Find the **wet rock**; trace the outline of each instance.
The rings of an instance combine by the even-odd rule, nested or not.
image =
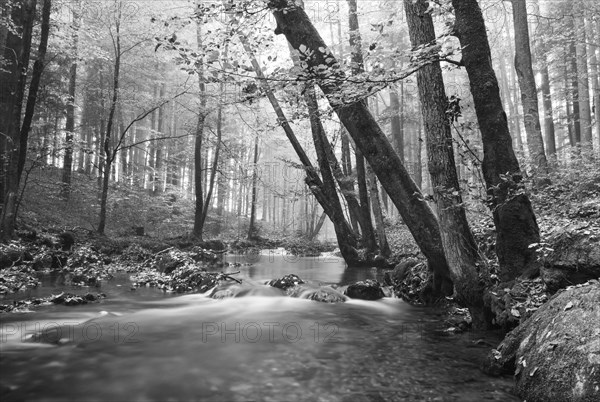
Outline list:
[[[306,283],[295,274],[289,274],[281,278],[272,280],[268,282],[268,285],[284,290],[295,286],[301,284]]]
[[[344,294],[350,298],[366,300],[377,300],[382,298],[385,296],[383,291],[379,283],[375,281],[371,280],[365,280],[351,285],[347,288]]]
[[[64,251],[66,251],[70,250],[75,243],[75,237],[74,233],[67,231],[60,233],[58,237],[59,237],[61,249]]]
[[[328,303],[337,303],[344,302],[348,299],[343,294],[329,286],[323,286],[315,288],[301,285],[295,287],[287,289],[287,294],[292,297]]]
[[[493,375],[508,373],[515,375],[517,392],[520,397],[530,402],[555,400],[566,401],[600,401],[600,282],[592,281],[588,284],[571,287],[557,294],[526,321],[509,333],[499,347],[491,352],[484,364],[484,371]]]

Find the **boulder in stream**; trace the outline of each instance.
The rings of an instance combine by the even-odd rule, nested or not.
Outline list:
[[[493,350],[484,363],[484,371],[493,375],[511,373],[515,375],[517,395],[529,402],[557,400],[583,402],[600,400],[600,282],[592,281],[587,284],[574,286],[557,294],[539,309],[528,319],[508,334],[498,348]]]
[[[384,293],[379,283],[373,280],[367,279],[367,280],[358,282],[349,286],[344,293],[348,297],[356,299],[369,300],[377,300],[385,297]]]
[[[343,294],[329,286],[310,287],[310,286],[299,285],[287,290],[289,296],[321,302],[330,303],[337,303],[344,302],[348,299]]]
[[[284,290],[286,290],[297,285],[306,283],[300,278],[294,274],[288,274],[283,277],[278,279],[274,279],[268,282],[268,285]]]

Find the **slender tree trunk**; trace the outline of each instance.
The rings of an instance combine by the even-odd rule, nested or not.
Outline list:
[[[308,241],[313,241],[318,235],[326,219],[326,215],[324,211],[320,216],[314,228],[310,233],[308,237]]]
[[[258,161],[258,136],[256,134],[254,144],[253,168],[252,179],[252,186],[251,209],[249,227],[247,236],[248,240],[256,239],[258,235],[256,227],[257,186],[258,171],[257,167]]]
[[[109,183],[112,165],[114,160],[114,155],[111,149],[112,132],[118,100],[118,95],[120,82],[121,52],[120,34],[121,14],[120,6],[117,11],[115,26],[115,56],[113,82],[113,92],[107,122],[103,145],[105,158],[105,162],[104,166],[100,206],[100,213],[98,229],[98,233],[103,235],[105,231],[107,210],[108,192]]]
[[[576,44],[575,48],[578,77],[579,110],[580,114],[581,140],[582,147],[591,150],[593,145],[592,132],[592,126],[590,102],[589,89],[590,91],[589,82],[586,39],[585,24],[583,15],[584,9],[584,4],[580,1],[574,1],[573,4],[575,38]]]
[[[376,177],[370,166],[367,166],[367,174],[369,185],[369,190],[372,203],[373,216],[375,217],[375,225],[379,247],[379,252],[382,257],[387,257],[391,256],[391,252],[385,231],[385,224],[383,214],[381,207],[381,202]]]
[[[62,193],[63,198],[68,200],[70,195],[71,181],[73,162],[73,144],[75,121],[75,98],[77,71],[77,60],[79,33],[80,15],[79,4],[75,4],[73,11],[73,24],[71,65],[69,71],[69,80],[68,95],[66,111],[65,140],[65,146],[63,172],[62,180],[63,184]]]
[[[512,116],[513,124],[515,124],[516,130],[513,134],[513,139],[517,149],[517,151],[523,154],[524,150],[522,138],[523,138],[522,134],[520,117],[520,113],[518,105],[518,96],[519,90],[517,82],[516,73],[513,68],[509,69],[510,82],[511,96],[513,96],[512,100],[513,108],[510,112]],[[509,30],[508,35],[509,42],[508,45],[510,54],[514,54],[513,45],[514,41],[510,41],[511,37]]]
[[[220,159],[220,153],[222,138],[222,129],[223,119],[222,112],[223,106],[219,105],[217,112],[217,118],[216,141],[214,149],[214,153],[210,176],[206,193],[202,215],[201,227],[204,227],[212,201],[213,194],[218,167]],[[220,83],[220,96],[223,97],[224,89],[224,84]]]
[[[564,57],[564,82],[565,102],[566,124],[567,129],[568,133],[569,144],[571,147],[575,147],[577,143],[576,139],[574,123],[573,116],[573,94],[570,80],[569,79],[570,67],[569,54],[570,44],[568,47],[569,49],[565,48]]]
[[[163,141],[156,141],[155,146],[156,152],[154,162],[154,189],[153,194],[156,195],[163,192],[164,188],[163,167],[163,150],[164,146]],[[164,136],[164,128],[165,114],[164,107],[160,107],[158,111],[158,117],[157,132],[159,137]],[[165,96],[165,83],[163,82],[160,87],[159,96],[162,102]]]
[[[336,206],[331,204],[337,200],[338,204],[340,199],[330,199],[326,193],[328,186],[323,183],[301,145],[298,141],[281,108],[277,100],[265,80],[260,66],[255,58],[249,45],[245,37],[240,36],[240,39],[251,61],[262,87],[275,111],[278,118],[279,122],[302,164],[306,173],[305,181],[311,191],[332,221],[336,230],[336,234],[341,253],[343,257],[348,264],[352,264],[358,261],[358,255],[355,248],[355,241],[353,231],[343,215],[339,214]],[[311,116],[311,129],[313,124],[313,120]]]
[[[204,129],[206,117],[206,91],[204,73],[204,61],[201,59],[197,69],[199,84],[199,93],[200,101],[197,120],[194,147],[194,176],[195,198],[195,206],[194,225],[192,235],[202,241],[204,202],[202,164],[203,166],[202,147],[204,135]],[[202,49],[201,21],[197,21],[197,36],[198,48]]]
[[[481,327],[485,322],[483,311],[483,289],[480,284],[477,268],[478,253],[476,244],[467,220],[456,170],[451,129],[450,123],[446,115],[448,107],[440,63],[432,63],[417,71],[417,79],[421,109],[425,130],[429,169],[440,225],[441,237],[458,301],[470,309],[474,324]],[[414,48],[436,42],[436,37],[431,14],[426,12],[427,6],[424,0],[419,0],[415,3],[411,0],[403,0],[411,43]]]
[[[484,177],[491,200],[490,204],[497,232],[496,250],[500,266],[500,279],[505,282],[511,281],[536,264],[536,252],[529,247],[532,243],[538,243],[540,238],[539,230],[530,200],[524,192],[519,192],[519,186],[522,176],[519,165],[514,153],[506,116],[499,95],[499,89],[495,73],[491,64],[491,55],[483,16],[477,0],[452,0],[456,17],[455,32],[461,44],[463,61],[468,74],[477,117],[483,139],[484,157],[482,166]]]
[[[556,152],[556,138],[553,114],[554,113],[550,87],[550,76],[547,55],[548,49],[543,37],[538,40],[539,46],[539,50],[537,58],[541,77],[541,88],[543,100],[544,116],[544,128],[546,149],[548,156],[555,156]]]
[[[596,54],[596,50],[600,47],[600,40],[596,40],[594,44],[589,42],[594,42],[592,38],[600,36],[600,31],[594,32],[594,22],[587,18],[586,23],[586,31],[589,45],[588,52],[589,58],[590,72],[592,83],[592,103],[594,112],[595,120],[596,137],[598,138],[600,146],[600,74],[599,76],[600,69],[598,64],[599,60]],[[599,21],[598,25],[600,25]]]
[[[371,210],[366,181],[366,171],[364,158],[360,150],[357,146],[355,150],[357,179],[360,203],[360,214],[359,219],[361,224],[363,245],[370,252],[375,252],[377,245],[373,226],[371,218]],[[352,72],[355,75],[364,72],[364,62],[362,52],[362,40],[359,28],[359,24],[357,12],[357,4],[356,0],[347,0],[349,9],[349,42],[351,50]],[[366,106],[366,100],[364,100]]]
[[[442,247],[437,219],[425,201],[416,185],[412,180],[383,132],[363,102],[345,103],[343,89],[340,85],[346,78],[339,64],[314,27],[303,10],[288,0],[271,0],[268,5],[275,17],[277,23],[276,34],[284,34],[289,42],[298,52],[300,48],[309,50],[300,53],[305,65],[305,71],[315,78],[328,100],[354,140],[357,147],[361,150],[396,206],[435,273],[434,292],[452,292],[448,266]],[[319,66],[327,66],[323,71]]]
[[[518,77],[519,84],[521,92],[521,100],[524,113],[524,121],[528,147],[530,156],[532,158],[536,173],[547,174],[548,172],[547,160],[545,154],[539,115],[538,99],[535,79],[533,71],[528,24],[527,19],[527,11],[526,0],[511,0],[513,8],[513,18],[515,37],[515,67]]]
[[[400,98],[395,88],[390,88],[390,109],[392,110],[391,127],[392,137],[394,140],[395,149],[403,163],[405,163],[404,148],[404,128],[403,123],[404,117],[402,111],[404,104],[403,99],[400,103]],[[403,93],[403,86],[402,82],[399,84],[401,88],[400,93]]]
[[[575,25],[572,18],[569,21],[569,26],[572,30],[573,34],[569,43],[569,48],[568,57],[570,61],[571,95],[572,103],[572,117],[574,133],[575,144],[580,146],[582,138],[580,108],[580,94],[579,83],[580,77],[579,66],[577,62],[577,57],[576,44],[577,38],[575,34]]]

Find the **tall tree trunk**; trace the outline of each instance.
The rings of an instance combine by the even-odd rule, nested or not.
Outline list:
[[[574,127],[573,114],[573,93],[570,89],[571,87],[571,83],[569,77],[570,68],[569,53],[570,45],[565,49],[564,56],[564,81],[565,103],[566,123],[568,134],[569,146],[574,147],[577,145],[576,138]]]
[[[62,193],[63,198],[68,200],[70,195],[72,170],[73,164],[73,144],[75,121],[75,98],[77,71],[78,46],[80,18],[79,2],[75,2],[73,10],[73,24],[71,64],[69,71],[69,80],[68,95],[66,111],[65,140],[65,146],[63,172],[62,180],[63,184]]]
[[[104,137],[103,147],[105,158],[104,168],[102,172],[103,176],[100,206],[100,212],[98,229],[98,233],[103,235],[105,231],[107,210],[108,192],[109,183],[113,161],[115,156],[112,151],[111,147],[112,141],[112,132],[118,100],[118,95],[120,84],[121,50],[120,35],[121,13],[120,3],[116,12],[115,31],[115,54],[113,78],[113,88],[112,97],[106,127],[106,133]]]
[[[256,239],[258,235],[256,225],[256,218],[257,196],[257,185],[258,171],[257,167],[258,161],[258,144],[259,138],[256,134],[254,144],[253,166],[252,179],[252,186],[251,209],[249,227],[247,236],[248,240]]]
[[[424,200],[417,186],[412,180],[383,132],[363,102],[344,103],[343,87],[339,85],[345,81],[345,76],[339,64],[310,21],[304,10],[287,0],[271,0],[268,4],[277,22],[276,34],[284,34],[295,50],[305,49],[309,51],[300,52],[305,64],[305,71],[314,77],[340,119],[371,166],[396,206],[435,273],[434,293],[452,292],[448,265],[442,248],[438,222],[433,212]],[[328,69],[320,69],[324,65]]]
[[[539,50],[537,58],[541,77],[541,88],[543,100],[544,116],[544,128],[546,149],[548,156],[555,156],[556,152],[556,138],[553,114],[553,105],[550,87],[550,76],[547,55],[548,49],[544,37],[539,40]]]
[[[569,18],[569,26],[572,30],[573,34],[569,43],[569,48],[568,57],[570,61],[571,95],[572,103],[572,117],[574,133],[575,144],[580,145],[582,140],[580,106],[580,90],[579,83],[580,79],[579,64],[577,61],[577,54],[576,47],[577,37],[575,33],[575,29],[574,18]]]
[[[584,4],[580,1],[573,1],[574,25],[576,41],[576,60],[578,75],[578,84],[581,132],[581,143],[584,148],[588,149],[592,149],[593,144],[592,129],[592,124],[589,92],[590,88],[589,83],[586,36],[584,17]]]
[[[538,243],[540,238],[539,230],[530,200],[526,194],[518,191],[522,176],[519,165],[514,153],[506,116],[500,99],[498,83],[491,63],[492,59],[483,16],[477,0],[452,0],[456,17],[455,31],[462,48],[462,58],[468,74],[477,117],[482,135],[484,155],[482,167],[488,193],[491,198],[490,207],[492,211],[497,232],[496,249],[500,266],[500,280],[507,282],[513,280],[536,263],[536,252],[529,247],[532,243]]]
[[[392,137],[394,141],[395,149],[403,163],[405,163],[404,140],[404,118],[402,109],[404,108],[404,100],[400,101],[399,94],[395,88],[390,88],[389,97],[390,95],[390,108],[392,112],[391,121],[391,129]],[[400,86],[400,93],[403,94],[403,84],[401,81]]]
[[[163,155],[163,151],[164,145],[163,141],[156,141],[155,146],[156,152],[154,162],[154,189],[153,194],[156,195],[163,192],[164,188],[163,167],[164,160]],[[164,136],[164,130],[165,112],[164,107],[160,107],[158,111],[158,119],[157,130],[159,138]],[[165,96],[165,83],[163,82],[160,87],[159,96],[162,102]]]
[[[477,268],[478,253],[476,244],[467,220],[456,170],[450,121],[446,115],[448,107],[440,63],[432,63],[417,71],[417,79],[421,109],[425,130],[429,169],[433,190],[433,194],[440,222],[441,238],[448,262],[458,301],[470,309],[475,325],[481,327],[485,322],[483,311],[483,289],[480,284]],[[427,6],[424,0],[419,0],[415,3],[411,0],[404,0],[404,5],[412,47],[415,49],[428,44],[435,43],[436,37],[432,17],[427,11]]]
[[[594,22],[588,18],[586,21],[586,34],[588,39],[589,46],[588,50],[590,70],[592,85],[592,103],[594,112],[595,120],[596,138],[597,136],[600,146],[600,74],[599,76],[600,69],[598,63],[599,61],[595,51],[600,47],[600,42],[598,39],[594,44],[592,38],[600,36],[600,32],[598,31],[594,32]],[[600,27],[600,22],[597,23]]]
[[[223,121],[222,111],[223,107],[220,103],[217,112],[217,117],[216,140],[214,149],[214,153],[210,176],[206,193],[206,197],[203,204],[201,227],[204,227],[210,207],[212,204],[212,200],[215,183],[220,157],[220,153],[222,138],[222,127]],[[220,83],[220,98],[223,98],[224,88],[224,84]]]
[[[199,100],[198,117],[196,127],[194,149],[194,175],[195,203],[194,226],[193,225],[192,235],[202,241],[202,235],[204,223],[203,220],[204,202],[203,185],[203,175],[202,168],[203,162],[202,153],[204,134],[204,129],[206,117],[206,106],[207,102],[203,60],[200,60],[197,69],[199,84]],[[201,21],[197,20],[197,44],[199,49],[202,50],[202,44]]]
[[[14,23],[21,32],[17,33],[12,31],[7,34],[5,49],[5,64],[0,75],[5,83],[4,93],[1,97],[2,110],[0,110],[0,129],[4,135],[1,141],[4,145],[0,149],[8,160],[3,164],[7,169],[3,171],[4,181],[1,186],[3,207],[0,219],[0,240],[4,241],[9,239],[13,236],[16,218],[17,197],[20,179],[19,172],[20,144],[21,116],[31,48],[33,23],[35,18],[36,0],[25,0],[19,5],[15,5],[11,16]]]
[[[527,17],[527,11],[526,0],[511,0],[513,8],[513,18],[515,37],[515,68],[517,73],[521,94],[521,100],[524,113],[524,121],[528,147],[530,156],[533,161],[536,173],[547,174],[548,172],[547,160],[545,154],[539,115],[539,110],[537,92],[534,73],[533,72],[529,32]]]
[[[21,177],[25,164],[27,154],[29,133],[30,131],[36,104],[39,86],[44,66],[49,34],[50,26],[51,0],[44,0],[42,12],[41,32],[38,50],[37,59],[34,64],[25,113],[20,131],[20,149],[18,167],[18,176]]]
[[[357,180],[360,203],[360,209],[361,213],[359,219],[361,224],[363,245],[370,252],[374,252],[377,248],[374,230],[371,218],[371,211],[370,202],[367,188],[365,162],[361,151],[358,147],[355,149]],[[351,50],[352,74],[355,75],[364,72],[364,62],[362,52],[362,39],[360,34],[356,0],[347,0],[349,9],[349,42]],[[367,105],[366,100],[364,100],[366,107]]]

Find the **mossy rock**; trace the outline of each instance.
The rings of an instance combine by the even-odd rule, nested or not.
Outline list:
[[[597,280],[586,284],[572,287],[555,295],[549,302],[545,304],[528,319],[508,334],[499,347],[491,352],[484,364],[484,370],[489,374],[515,374],[516,390],[519,396],[529,402],[545,401],[590,402],[600,400],[600,284]]]

